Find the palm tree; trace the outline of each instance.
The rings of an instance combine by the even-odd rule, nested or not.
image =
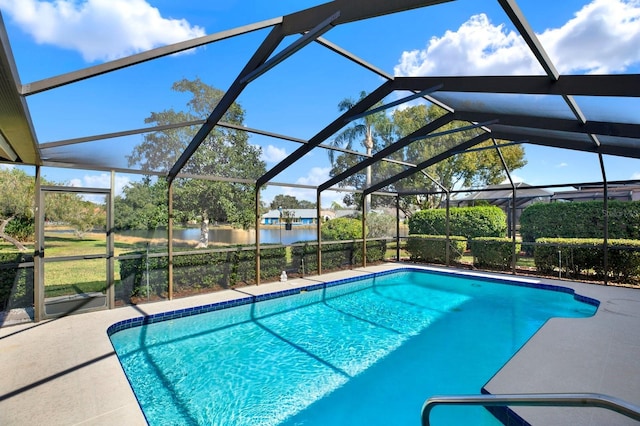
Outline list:
[[[331,143],[334,146],[351,150],[355,141],[360,141],[366,150],[366,156],[371,157],[372,153],[377,137],[380,136],[380,129],[390,126],[390,121],[386,115],[382,112],[378,113],[367,115],[359,119],[352,121],[350,126],[343,130]],[[358,101],[348,98],[341,101],[338,105],[338,109],[343,112],[348,110],[367,96],[367,92],[361,91]],[[372,182],[372,170],[370,165],[366,169],[366,187],[370,186]],[[365,200],[365,214],[371,209],[371,199],[369,194]],[[336,162],[335,151],[329,150],[329,156],[331,163],[335,166]],[[377,108],[383,104],[379,102],[371,108]]]

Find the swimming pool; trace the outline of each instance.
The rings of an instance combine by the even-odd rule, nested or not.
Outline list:
[[[233,308],[214,305],[121,322],[109,328],[112,343],[149,424],[153,425],[176,424],[258,425],[419,424],[421,405],[432,394],[477,393],[499,368],[551,317],[586,317],[595,314],[597,301],[573,296],[571,290],[556,287],[551,291],[501,280],[428,272],[406,268],[390,273],[372,274],[359,279],[318,285],[298,294],[252,303],[253,297],[242,298]],[[449,407],[436,409],[432,416],[433,424],[459,424],[473,418],[479,424],[500,424],[482,408]]]

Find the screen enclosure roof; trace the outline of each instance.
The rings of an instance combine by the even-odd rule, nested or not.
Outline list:
[[[313,151],[333,149],[358,159],[355,167],[317,187],[323,190],[332,187],[349,174],[361,173],[366,166],[378,161],[389,161],[394,152],[409,145],[414,140],[400,140],[381,150],[368,155],[362,151],[333,148],[330,140],[351,121],[382,101],[387,107],[393,99],[418,99],[439,105],[446,113],[444,122],[458,121],[477,127],[482,135],[418,164],[404,164],[404,172],[364,188],[365,192],[382,191],[389,185],[443,159],[488,140],[507,141],[512,144],[528,144],[637,159],[640,155],[640,74],[613,74],[561,75],[514,0],[496,0],[541,67],[538,75],[467,75],[398,77],[363,59],[331,40],[331,34],[344,26],[355,25],[367,20],[385,25],[384,17],[397,15],[400,21],[413,11],[434,8],[433,16],[446,0],[422,0],[370,1],[337,0],[285,15],[215,33],[27,83],[22,83],[4,22],[0,23],[0,161],[5,163],[157,174],[171,180],[182,175],[183,169],[204,139],[216,127],[235,128],[222,118],[232,103],[253,86],[261,88],[278,79],[278,70],[286,64],[299,65],[316,79],[341,79],[340,72],[322,69],[325,56],[336,55],[342,57],[346,66],[359,68],[362,74],[374,75],[380,83],[350,109],[344,112],[322,111],[317,114],[316,133],[302,137],[288,134],[287,129],[295,127],[295,121],[283,121],[272,128],[237,127],[251,135],[291,142],[295,149],[261,176],[240,176],[224,177],[262,186],[274,182],[278,175]],[[235,77],[227,79],[222,98],[210,115],[199,120],[152,127],[142,125],[119,129],[87,128],[82,135],[41,142],[37,131],[39,119],[30,112],[29,99],[59,91],[70,97],[82,91],[86,80],[109,78],[111,74],[122,72],[145,74],[151,64],[207,45],[207,55],[215,56],[215,45],[231,40],[249,52],[239,63]],[[191,127],[195,134],[180,156],[166,169],[140,170],[125,161],[142,134],[179,127]],[[438,127],[429,123],[423,129],[424,134],[438,131]],[[274,111],[281,100],[275,91],[271,99]],[[313,93],[315,80],[306,86],[310,97]],[[352,90],[346,97],[361,90],[355,81]],[[122,101],[128,102],[123,90]]]

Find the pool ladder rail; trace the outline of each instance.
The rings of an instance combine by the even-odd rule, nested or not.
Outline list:
[[[568,407],[592,407],[608,409],[619,413],[640,422],[640,408],[621,399],[607,395],[595,393],[542,393],[540,394],[503,394],[434,396],[426,400],[422,409],[422,426],[430,426],[429,416],[432,409],[438,405],[480,405],[485,407],[494,406],[545,406]]]

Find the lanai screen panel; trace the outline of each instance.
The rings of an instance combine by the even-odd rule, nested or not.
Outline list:
[[[633,138],[629,138],[613,136],[599,136],[598,138],[601,143],[604,147],[610,147],[613,149],[619,148],[620,150],[619,155],[626,157],[640,158],[640,139]]]
[[[575,119],[575,116],[561,96],[553,95],[502,94],[486,93],[470,93],[448,92],[444,91],[435,93],[433,97],[440,101],[445,103],[457,111],[462,111],[500,114],[521,115],[536,117],[544,117],[570,119]]]
[[[394,181],[380,188],[380,190],[395,191],[442,191],[441,184],[445,189],[450,189],[457,184],[460,177],[456,172],[461,165],[466,159],[464,149],[459,147],[475,137],[485,132],[479,129],[472,129],[415,141],[403,151],[403,163],[392,163],[384,167],[383,173],[374,174],[372,184],[378,186],[383,184],[401,173],[408,174],[404,178]],[[452,130],[458,127],[467,127],[469,123],[454,121],[447,130]],[[421,166],[418,171],[416,165]]]
[[[580,150],[591,150],[595,145],[591,138],[587,134],[561,131],[552,131],[544,129],[533,128],[514,126],[507,126],[499,124],[491,125],[491,130],[497,134],[500,139],[505,135],[511,135],[513,141],[521,140],[536,144],[556,146],[560,148],[572,148]]]
[[[640,98],[636,97],[577,96],[576,96],[575,99],[580,106],[588,121],[607,121],[615,123],[626,123],[640,125]]]
[[[339,57],[333,52],[317,43],[311,43],[267,72],[248,84],[238,98],[238,102],[247,108],[246,121],[247,126],[258,128],[307,140],[311,138],[345,111],[339,110],[339,104],[346,99],[357,101],[361,92],[370,92],[379,86],[381,80],[372,73],[345,59]],[[289,36],[281,44],[287,46],[297,39],[297,36]],[[325,64],[332,64],[329,70]]]
[[[87,142],[66,145],[41,148],[41,156],[43,161],[46,165],[55,166],[59,164],[63,167],[95,168],[104,170],[113,168],[116,169],[126,169],[139,170],[140,168],[133,164],[129,164],[128,159],[135,146],[139,143],[140,135],[132,136]],[[150,170],[152,171],[163,172],[162,168]]]
[[[28,96],[27,100],[45,162],[60,161],[63,166],[70,163],[89,166],[140,169],[140,164],[128,162],[128,158],[134,156],[134,148],[141,145],[150,135],[164,133],[167,138],[183,138],[185,146],[210,112],[210,108],[192,108],[188,103],[193,97],[190,86],[181,83],[198,81],[223,93],[235,78],[253,52],[268,32],[268,28],[226,39],[181,53],[159,58]],[[156,157],[165,159],[148,164],[147,170],[166,172],[174,164],[177,157],[159,148]],[[78,138],[91,141],[55,147],[48,144],[69,141],[77,142]],[[187,124],[173,129],[155,130],[155,126],[165,126],[174,124]],[[245,111],[245,124],[247,110],[251,105],[240,105]],[[113,137],[125,133],[136,133],[125,136]],[[177,149],[178,156],[184,147]],[[216,67],[211,64],[225,64]]]

